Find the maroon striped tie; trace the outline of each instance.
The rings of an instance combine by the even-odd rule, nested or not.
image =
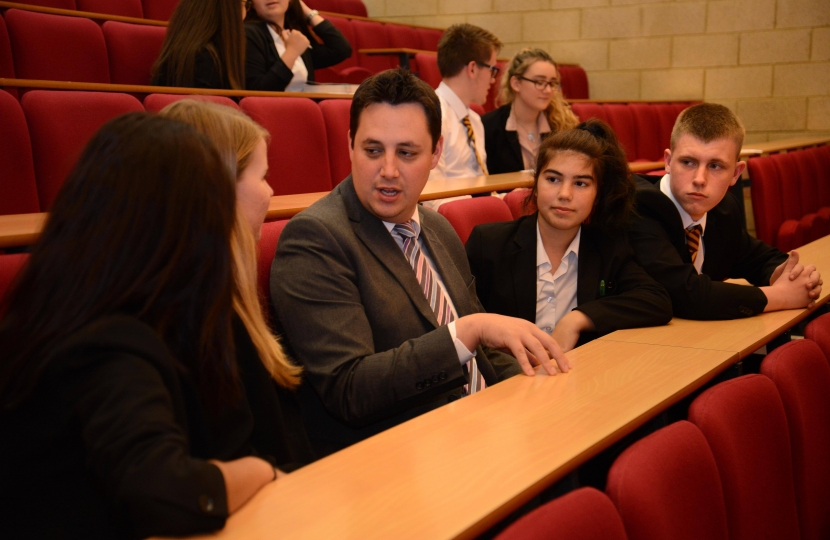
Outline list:
[[[692,262],[694,264],[699,251],[702,228],[699,224],[691,227],[685,230],[686,238],[686,243],[690,253]]]

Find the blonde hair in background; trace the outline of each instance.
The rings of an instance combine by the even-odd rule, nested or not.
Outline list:
[[[265,320],[257,289],[256,260],[256,242],[250,226],[238,210],[231,241],[235,284],[233,307],[249,334],[263,364],[277,383],[286,388],[296,387],[300,380],[301,368],[290,361],[278,340],[272,333]],[[208,102],[191,100],[180,100],[165,107],[159,114],[163,116],[190,124],[214,142],[225,165],[236,180],[249,163],[253,152],[260,140],[269,140],[269,133],[245,114],[230,107]]]
[[[499,106],[512,104],[516,98],[516,94],[510,84],[511,77],[522,77],[532,64],[540,61],[547,62],[555,66],[559,75],[559,67],[549,54],[541,49],[525,48],[518,52],[511,60],[507,67],[506,73],[502,77],[500,90],[497,102]],[[545,110],[545,114],[552,131],[556,132],[574,128],[579,124],[579,120],[565,100],[560,88],[554,88],[551,95],[551,102]]]

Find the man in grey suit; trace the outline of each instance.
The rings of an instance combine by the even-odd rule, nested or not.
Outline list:
[[[313,444],[321,457],[474,391],[519,373],[534,374],[533,363],[551,375],[569,369],[568,361],[553,339],[530,322],[482,312],[463,246],[448,222],[437,213],[418,207],[418,198],[441,153],[441,116],[439,100],[432,89],[407,71],[389,70],[366,80],[357,90],[352,101],[349,140],[353,172],[328,195],[291,220],[282,233],[271,271],[271,296],[287,346],[306,371],[300,390],[304,420]]]

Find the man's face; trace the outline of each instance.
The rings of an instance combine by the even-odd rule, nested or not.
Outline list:
[[[481,105],[485,105],[489,89],[495,80],[491,69],[477,64],[477,69],[473,83],[474,89],[472,102]],[[496,66],[497,60],[496,52],[493,50],[487,63],[490,66]]]
[[[424,107],[417,103],[407,103],[394,106],[384,103],[377,103],[368,106],[362,111],[356,133],[350,133],[350,152],[353,182],[359,200],[368,211],[383,221],[401,223],[411,219],[431,169],[437,165],[443,144],[440,138],[434,152]]]
[[[666,169],[670,174],[670,187],[673,195],[684,210],[696,221],[713,208],[722,200],[730,186],[734,185],[746,167],[746,162],[736,160],[738,150],[734,141],[728,138],[720,139],[705,143],[689,134],[684,134],[678,140],[673,151],[668,149],[665,152]]]

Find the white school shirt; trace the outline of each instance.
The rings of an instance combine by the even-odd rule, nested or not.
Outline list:
[[[301,56],[298,56],[293,66],[288,66],[294,75],[284,91],[289,91],[300,92],[304,90],[304,86],[308,79],[308,70]],[[286,48],[282,39],[272,26],[269,23],[267,26],[276,46],[277,52],[280,57],[284,54]]]
[[[446,298],[453,316],[453,321],[447,325],[455,347],[459,360],[462,365],[466,364],[469,360],[476,356],[475,351],[469,351],[462,341],[457,338],[456,325],[458,314],[450,296],[447,292],[442,279],[432,260],[427,247],[420,234],[421,230],[419,213],[416,207],[414,214],[411,218],[419,247],[427,261],[435,276],[436,282]],[[402,251],[403,251],[403,239],[397,234],[393,232],[393,228],[397,223],[382,221],[385,226]]]
[[[537,274],[536,285],[537,290],[536,313],[535,324],[549,335],[561,319],[577,307],[578,259],[581,235],[581,227],[565,252],[557,269],[551,273],[552,265],[543,244],[537,220],[536,229],[537,243],[536,247],[537,255]]]
[[[476,148],[482,162],[486,165],[486,152],[484,142],[484,128],[479,115],[464,104],[451,88],[442,81],[436,90],[441,106],[442,123],[443,149],[438,165],[431,171],[430,179],[442,178],[476,177],[484,174],[468,141],[466,127],[462,124],[462,120],[465,116],[469,116],[476,141]]]
[[[666,173],[660,181],[660,190],[670,199],[677,209],[680,215],[684,229],[688,229],[694,225],[700,225],[702,229],[698,252],[694,264],[695,268],[699,274],[701,273],[705,252],[704,236],[705,232],[707,217],[706,213],[699,221],[694,221],[691,217],[676,200],[671,191],[670,184],[670,174]]]

